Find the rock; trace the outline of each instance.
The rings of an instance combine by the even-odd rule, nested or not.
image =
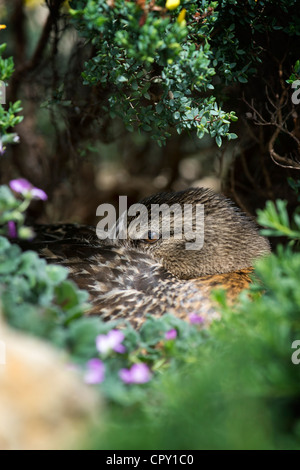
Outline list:
[[[94,389],[84,384],[76,371],[71,368],[61,353],[46,342],[24,333],[17,332],[5,326],[0,329],[0,417],[0,450],[60,449],[78,448],[85,438],[85,433],[92,422],[92,416],[99,415],[100,400]]]

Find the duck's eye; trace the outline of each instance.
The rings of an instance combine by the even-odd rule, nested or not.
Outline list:
[[[158,241],[160,237],[158,233],[154,231],[149,230],[145,236],[144,241],[148,243],[154,243]]]

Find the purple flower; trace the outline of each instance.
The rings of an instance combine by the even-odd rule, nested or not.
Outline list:
[[[35,188],[32,188],[31,193],[34,198],[42,200],[47,200],[48,198],[47,194],[41,189],[37,188],[33,187]]]
[[[165,334],[165,339],[170,340],[172,340],[176,338],[177,336],[177,331],[176,329],[172,329],[168,331]]]
[[[12,190],[13,190],[16,192],[23,194],[29,192],[32,188],[33,187],[26,179],[20,178],[19,179],[15,179],[10,181],[9,184]]]
[[[151,379],[151,375],[149,367],[144,363],[138,363],[133,365],[130,369],[122,369],[119,371],[119,375],[122,381],[127,384],[133,383],[138,384],[146,383],[147,382]]]
[[[7,226],[8,224],[8,236],[11,238],[17,238],[17,232],[16,225],[14,221],[8,221]]]
[[[103,382],[105,373],[105,367],[103,363],[100,359],[96,358],[93,358],[87,362],[87,370],[85,374],[84,379],[85,383],[90,384],[95,384]]]
[[[10,180],[9,185],[12,190],[25,196],[30,193],[34,198],[43,200],[47,200],[48,198],[46,193],[41,189],[35,187],[27,180],[23,178],[19,178],[19,179]]]
[[[99,352],[105,354],[112,350],[113,350],[119,353],[124,353],[126,350],[125,346],[121,344],[124,339],[124,335],[121,331],[113,329],[106,335],[98,335],[96,338],[96,347]]]
[[[205,322],[203,321],[205,321],[203,317],[195,313],[191,313],[188,317],[191,324],[201,324]]]

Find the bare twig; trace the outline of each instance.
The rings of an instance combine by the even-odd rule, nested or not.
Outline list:
[[[296,134],[295,130],[291,132],[287,126],[288,120],[293,114],[294,110],[286,111],[284,114],[284,110],[287,106],[289,101],[288,98],[288,93],[286,85],[283,79],[282,64],[279,62],[279,79],[282,91],[281,95],[275,95],[275,101],[270,95],[269,88],[266,87],[265,91],[268,102],[265,104],[265,108],[269,114],[269,118],[268,120],[256,109],[252,100],[250,104],[243,96],[243,100],[252,111],[252,118],[255,124],[261,126],[269,126],[275,128],[275,129],[268,143],[267,148],[272,161],[277,165],[285,168],[300,169],[300,160],[286,155],[282,156],[277,153],[274,148],[277,139],[280,133],[286,134],[296,142],[298,149],[300,149],[300,141]]]

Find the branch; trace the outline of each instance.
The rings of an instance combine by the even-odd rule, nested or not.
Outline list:
[[[282,156],[277,153],[274,148],[276,140],[280,133],[283,133],[287,135],[295,141],[300,150],[300,141],[294,132],[289,131],[287,127],[287,121],[293,114],[293,110],[288,112],[283,117],[283,109],[288,105],[288,94],[286,86],[283,79],[282,68],[281,64],[279,64],[279,79],[282,90],[281,96],[275,95],[276,101],[271,98],[267,86],[265,91],[268,102],[265,104],[265,108],[270,116],[269,120],[265,119],[254,106],[253,101],[249,104],[243,96],[243,100],[252,111],[252,118],[255,124],[261,126],[268,126],[275,127],[275,130],[268,143],[268,149],[271,159],[277,165],[286,168],[296,169],[300,170],[300,160],[292,158],[288,156]],[[268,104],[272,106],[272,111],[269,107]]]
[[[48,43],[51,32],[53,26],[56,22],[59,15],[59,11],[62,4],[64,0],[46,0],[46,3],[49,9],[49,14],[43,28],[42,32],[31,59],[22,64],[17,67],[12,77],[10,84],[10,95],[9,97],[10,101],[15,101],[17,97],[18,90],[22,80],[24,80],[24,77],[36,69],[42,60],[44,51]]]

